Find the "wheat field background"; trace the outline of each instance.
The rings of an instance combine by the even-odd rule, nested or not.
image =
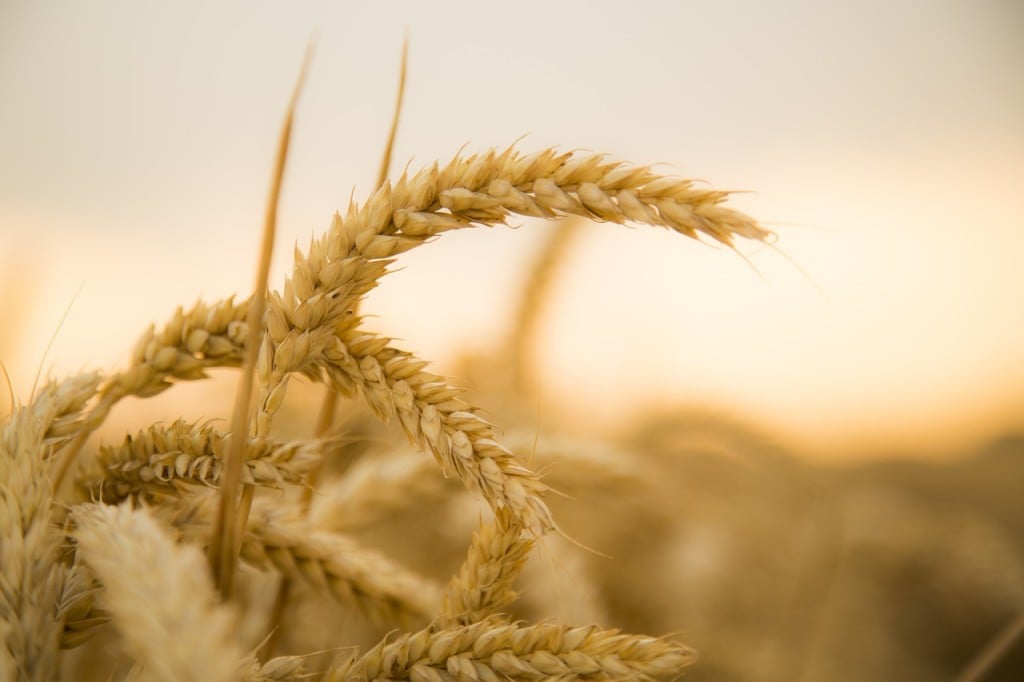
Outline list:
[[[285,100],[312,32],[317,52],[299,108],[285,183],[270,288],[278,290],[293,267],[293,244],[303,253],[352,197],[363,204],[371,194],[393,106],[402,37],[410,39],[408,84],[390,178],[466,153],[551,148],[651,165],[664,175],[701,178],[697,187],[751,190],[727,201],[779,235],[774,248],[740,243],[742,257],[665,231],[585,222],[543,223],[527,216],[510,221],[522,229],[462,230],[402,256],[358,311],[373,331],[432,362],[430,369],[467,388],[497,438],[564,496],[545,497],[564,536],[544,533],[523,567],[526,516],[494,516],[428,456],[411,450],[397,427],[380,425],[359,392],[341,404],[310,522],[331,537],[333,552],[316,555],[326,584],[271,545],[242,541],[243,619],[219,626],[239,659],[268,637],[275,599],[293,581],[272,645],[283,678],[305,671],[358,675],[338,647],[363,646],[362,654],[397,624],[403,633],[416,631],[438,607],[436,590],[473,561],[466,544],[483,519],[515,576],[517,601],[499,599],[466,620],[469,628],[484,612],[509,612],[514,623],[567,623],[668,637],[671,665],[648,672],[699,679],[1018,679],[1021,647],[1009,644],[982,678],[971,677],[970,663],[1012,628],[1024,607],[1024,517],[1017,493],[1024,455],[1024,99],[1018,86],[1024,18],[1013,3],[532,3],[486,10],[472,3],[396,4],[392,9],[309,4],[285,13],[274,5],[186,5],[159,9],[109,2],[90,5],[7,3],[0,9],[0,353],[19,401],[29,401],[36,369],[53,378],[131,367],[135,340],[179,307],[251,293],[269,169]],[[81,451],[119,462],[153,454],[145,436],[117,451],[126,434],[163,423],[163,428],[228,430],[238,371],[220,370],[146,400],[128,398]],[[276,465],[258,475],[287,488],[302,484],[318,456],[299,442],[315,431],[321,387],[293,380],[275,416],[273,438],[292,445],[260,455]],[[65,631],[63,679],[125,676],[140,655],[113,624],[85,619],[81,643]],[[124,537],[104,538],[104,527],[140,536],[137,548],[159,534],[146,521],[102,510],[59,519],[101,585],[105,549]],[[69,482],[57,498],[113,501],[140,494],[109,468],[102,486]],[[396,580],[339,588],[344,557],[361,557],[364,549],[409,570],[373,563],[366,573]],[[275,509],[258,495],[251,518],[255,534],[265,542]],[[220,445],[189,473],[218,487]],[[209,530],[177,520],[181,540],[200,547]],[[193,447],[177,441],[164,449],[181,455]],[[231,657],[220,672],[201,673],[232,679]]]

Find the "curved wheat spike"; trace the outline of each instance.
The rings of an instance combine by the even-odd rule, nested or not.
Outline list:
[[[338,215],[327,234],[313,242],[307,254],[297,253],[295,267],[282,292],[269,298],[265,322],[267,331],[257,369],[264,389],[257,408],[256,433],[265,433],[284,396],[289,375],[297,372],[315,376],[324,371],[339,388],[356,388],[382,416],[398,413],[411,437],[422,442],[472,489],[480,492],[494,508],[510,507],[530,533],[541,534],[554,527],[540,495],[545,488],[520,460],[499,446],[488,426],[462,416],[474,410],[455,398],[459,392],[438,377],[421,371],[424,363],[388,345],[387,340],[361,332],[353,306],[386,272],[392,256],[426,242],[432,236],[451,229],[504,222],[511,213],[539,216],[580,215],[612,222],[641,222],[668,227],[692,238],[702,234],[731,245],[735,236],[764,240],[771,235],[750,218],[721,205],[728,193],[694,188],[692,182],[658,175],[646,168],[606,161],[603,156],[558,153],[550,148],[526,157],[511,149],[454,159],[442,169],[436,165],[378,190],[364,207],[352,206],[344,219]],[[171,366],[180,359],[176,350],[163,352]]]
[[[353,659],[329,674],[330,680],[359,682],[380,679],[441,680],[517,680],[574,679],[631,680],[674,679],[695,660],[695,654],[687,647],[663,639],[625,634],[596,626],[572,626],[549,624],[525,626],[487,620],[478,623],[447,628],[428,628],[415,633],[400,635],[390,642],[383,641],[361,657]]]
[[[395,399],[409,404],[408,387],[377,357],[386,341],[361,332],[354,310],[358,301],[386,272],[392,257],[427,241],[432,236],[456,228],[504,223],[512,213],[543,217],[578,215],[617,223],[639,222],[668,227],[695,239],[701,233],[731,246],[735,236],[766,240],[771,234],[746,215],[721,206],[728,193],[694,188],[692,182],[657,175],[648,169],[605,160],[604,156],[565,154],[548,149],[526,157],[512,149],[456,158],[443,168],[434,166],[378,190],[363,207],[352,205],[344,219],[338,214],[327,234],[313,242],[307,254],[297,254],[295,267],[281,294],[271,298],[267,321],[271,346],[265,366],[264,392],[257,420],[268,424],[280,404],[291,372],[311,373],[325,364],[333,380],[345,385],[345,373],[381,416],[387,416]],[[462,428],[434,428],[435,415],[427,410],[425,442],[440,460],[456,465],[448,456],[454,447],[469,458],[453,467],[471,489],[480,490],[493,507],[509,506],[518,512],[531,509],[521,520],[531,533],[542,533],[554,527],[538,495],[544,488],[538,483],[527,486],[527,501],[501,495],[504,479],[524,476],[516,459],[490,447],[491,438],[471,439],[468,451],[463,440],[449,441]],[[403,365],[403,371],[413,371],[398,351],[389,351],[386,359]],[[402,422],[412,436],[423,430]],[[413,396],[412,402],[430,406],[421,396]],[[495,479],[493,485],[479,485],[488,475]],[[445,382],[443,391],[455,393]],[[397,386],[398,396],[388,396]]]

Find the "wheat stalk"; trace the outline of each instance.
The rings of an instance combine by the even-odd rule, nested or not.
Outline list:
[[[237,539],[244,527],[254,493],[253,485],[241,483],[244,453],[250,426],[252,395],[259,350],[264,334],[264,325],[256,322],[262,320],[266,306],[270,264],[274,246],[279,199],[291,138],[295,110],[308,70],[312,47],[310,43],[287,109],[278,144],[276,158],[267,205],[254,290],[247,316],[250,322],[240,380],[231,420],[232,438],[226,453],[225,470],[220,492],[218,511],[209,550],[209,557],[218,587],[225,598],[231,595],[237,556]],[[269,423],[265,430],[258,418],[255,424],[256,436],[266,437],[269,433]],[[235,499],[238,486],[242,486],[240,501]]]

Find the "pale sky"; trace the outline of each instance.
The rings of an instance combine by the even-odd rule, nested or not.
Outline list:
[[[409,85],[394,157],[399,168],[510,142],[528,132],[520,148],[583,148],[705,180],[711,187],[746,190],[734,203],[779,232],[778,248],[810,274],[813,285],[789,260],[768,248],[744,248],[758,273],[737,256],[657,229],[593,225],[565,264],[541,346],[546,384],[539,406],[568,405],[583,419],[608,421],[656,405],[706,405],[760,421],[797,445],[839,454],[878,447],[943,451],[1024,424],[1024,268],[1024,11],[1015,0],[856,2],[480,2],[280,3],[0,2],[0,353],[23,397],[64,309],[82,288],[45,364],[55,374],[122,364],[143,327],[168,317],[175,305],[250,290],[276,132],[307,41],[316,35],[316,59],[300,106],[282,208],[274,282],[290,269],[292,245],[325,228],[333,212],[368,194],[389,120],[403,35],[410,39]],[[485,347],[502,329],[543,224],[527,223],[521,230],[474,230],[451,235],[408,255],[368,301],[378,328],[445,370],[456,350]]]

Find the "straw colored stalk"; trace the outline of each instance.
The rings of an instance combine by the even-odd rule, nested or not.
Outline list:
[[[333,671],[329,679],[358,681],[407,679],[420,681],[455,680],[480,681],[566,679],[613,680],[645,680],[677,677],[696,657],[688,647],[667,640],[626,634],[593,626],[571,626],[552,624],[524,626],[488,620],[470,625],[439,629],[428,628],[413,634],[402,635],[390,643],[383,641],[364,655]]]
[[[441,590],[436,584],[399,565],[382,554],[361,545],[353,539],[315,527],[299,510],[264,504],[264,500],[256,500],[241,541],[241,560],[256,568],[277,570],[284,577],[306,584],[319,593],[329,594],[342,603],[355,607],[375,622],[388,625],[422,623],[437,613],[441,603]],[[190,541],[205,542],[209,534],[209,511],[201,504],[177,515],[173,522]]]
[[[260,376],[263,387],[257,413],[257,433],[262,433],[283,401],[289,373],[311,373],[326,360],[330,371],[339,369],[349,377],[332,376],[341,389],[357,386],[384,418],[392,413],[391,404],[401,404],[408,418],[402,422],[411,436],[421,442],[495,508],[509,507],[529,531],[538,535],[554,527],[540,496],[545,487],[515,457],[492,446],[492,435],[474,437],[481,429],[477,420],[447,419],[452,412],[471,413],[464,404],[450,411],[437,407],[456,395],[444,382],[430,390],[449,395],[440,401],[408,390],[415,387],[399,372],[415,376],[424,363],[398,350],[387,348],[387,341],[363,333],[354,314],[358,302],[386,272],[392,257],[427,241],[432,236],[456,228],[504,223],[512,214],[549,218],[572,214],[615,223],[633,222],[664,226],[696,239],[700,233],[732,247],[735,236],[765,241],[771,235],[748,216],[720,205],[728,193],[695,188],[690,181],[660,176],[646,168],[605,161],[603,156],[559,153],[551,148],[526,157],[512,149],[453,159],[444,169],[435,165],[411,177],[403,175],[393,188],[385,183],[362,208],[352,203],[344,219],[338,214],[326,235],[313,241],[307,254],[297,253],[295,267],[281,294],[270,299],[267,320],[269,342],[261,358]],[[431,375],[424,383],[436,384],[440,379]],[[468,456],[458,461],[451,451]]]
[[[197,548],[176,543],[146,510],[86,503],[73,508],[72,519],[77,526],[73,533],[79,554],[105,588],[98,599],[111,616],[127,654],[142,666],[148,679],[172,681],[183,680],[235,681],[249,660],[233,637],[234,619],[228,608],[219,604],[209,577],[206,561]]]
[[[47,471],[47,459],[53,448],[73,434],[80,424],[81,411],[98,386],[99,377],[95,374],[83,374],[58,383],[49,383],[40,390],[30,405],[17,407],[0,427],[0,679],[26,681],[55,679],[59,673],[59,649],[67,616],[80,614],[90,586],[78,567],[69,567],[62,560],[63,535],[53,521],[53,490]]]
[[[465,561],[450,583],[444,601],[443,619],[447,625],[468,625],[502,613],[515,601],[518,595],[513,586],[534,543],[523,535],[523,531],[507,509],[501,509],[491,522],[483,524],[479,531],[475,533]]]
[[[101,446],[97,463],[99,471],[81,478],[78,483],[94,497],[99,497],[109,503],[116,503],[131,495],[142,495],[150,500],[159,495],[176,493],[182,484],[200,484],[215,488],[219,484],[223,470],[223,456],[229,437],[209,425],[201,426],[178,420],[169,425],[155,425],[126,438],[120,446]],[[242,483],[264,487],[278,488],[285,484],[297,484],[320,457],[321,447],[316,441],[277,442],[259,439],[250,439],[242,472]]]

